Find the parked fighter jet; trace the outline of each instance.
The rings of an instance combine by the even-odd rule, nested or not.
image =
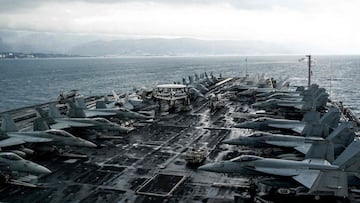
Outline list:
[[[352,142],[356,135],[350,128],[351,123],[343,123],[333,131],[330,135],[325,138],[321,137],[321,135],[313,134],[305,137],[279,134],[275,134],[264,132],[256,132],[248,136],[242,136],[237,138],[224,140],[222,143],[233,145],[242,145],[254,147],[264,147],[275,146],[280,147],[293,148],[301,153],[306,154],[309,150],[314,142],[322,141],[326,139],[332,142],[334,145],[335,154],[339,154]]]
[[[309,189],[309,193],[330,192],[336,196],[347,197],[348,193],[347,175],[350,173],[355,173],[360,171],[359,168],[360,164],[359,160],[360,150],[360,141],[357,137],[337,158],[334,162],[333,159],[333,149],[331,143],[314,143],[303,161],[297,161],[267,158],[249,155],[243,155],[228,161],[223,161],[215,163],[207,164],[198,168],[200,170],[223,173],[240,173],[243,175],[273,175],[279,177],[287,177],[293,179]]]
[[[97,146],[93,143],[88,141],[74,136],[66,131],[50,129],[46,126],[46,128],[42,128],[37,130],[38,126],[37,127],[38,122],[36,119],[34,122],[34,127],[35,131],[27,132],[19,132],[15,124],[12,119],[8,115],[4,115],[3,123],[2,128],[2,134],[0,137],[0,147],[5,149],[6,151],[10,151],[15,153],[23,157],[33,154],[34,150],[37,151],[52,151],[56,149],[55,145],[56,146],[76,146],[93,147]]]
[[[57,130],[53,129],[42,131],[19,132],[14,121],[8,114],[3,114],[2,130],[5,134],[0,136],[0,148],[20,145],[28,143],[37,143],[41,145],[53,145],[60,146],[58,145],[65,146],[75,146],[92,147],[96,147],[96,145],[89,141],[76,137],[69,133],[63,130]]]
[[[309,128],[304,128],[311,123],[319,124],[321,126],[327,125],[330,128],[336,128],[339,122],[340,118],[340,111],[336,108],[331,108],[328,112],[324,114],[320,120],[320,114],[317,112],[307,112],[304,116],[302,121],[295,120],[281,119],[277,119],[265,117],[258,118],[252,121],[248,121],[234,125],[234,127],[241,128],[246,128],[264,131],[274,129],[288,129],[293,131],[297,133],[304,134],[308,133]],[[316,128],[311,128],[311,130],[316,130]],[[318,128],[322,130],[324,128]]]
[[[112,91],[113,97],[114,97],[114,101],[110,102],[106,101],[97,101],[96,104],[96,109],[105,109],[109,108],[109,109],[118,107],[122,107],[133,111],[146,111],[153,110],[159,108],[159,104],[153,104],[146,100],[141,99],[137,94],[125,95],[125,97],[124,98],[120,98],[120,96],[114,91]]]
[[[42,109],[38,108],[36,110],[38,111],[42,118],[40,119],[44,119],[50,127],[52,129],[60,129],[77,128],[94,129],[98,131],[114,131],[122,133],[128,133],[131,129],[122,126],[118,124],[112,122],[104,118],[68,118],[60,114],[59,110],[56,108],[55,104],[50,104],[49,107],[49,114],[47,115]]]
[[[110,109],[104,108],[98,109],[87,109],[86,105],[83,99],[84,98],[75,98],[75,103],[68,101],[69,109],[69,116],[75,118],[81,118],[102,117],[117,117],[117,118],[125,120],[130,119],[149,119],[154,118],[150,116],[146,116],[136,112],[128,110],[129,109],[123,108],[116,108]]]
[[[251,96],[259,94],[271,94],[275,92],[289,92],[289,83],[285,81],[289,78],[288,77],[281,79],[281,78],[277,81],[272,78],[265,78],[265,77],[264,73],[263,75],[256,77],[253,78],[249,77],[244,78],[244,80],[239,83],[234,85],[229,88],[226,89],[228,90],[240,92],[237,94],[240,96]]]
[[[45,167],[30,161],[26,160],[15,154],[10,152],[0,152],[0,171],[10,172],[15,171],[28,173],[41,174],[47,174],[51,173],[51,171]]]
[[[259,102],[252,104],[252,107],[257,108],[263,109],[286,108],[293,108],[305,111],[313,109],[313,108],[320,109],[325,106],[328,100],[328,96],[329,96],[326,92],[324,88],[320,88],[319,89],[317,85],[312,85],[311,88],[300,93],[300,95],[296,97],[293,95],[289,98],[283,99],[271,98],[265,101]]]
[[[319,90],[319,86],[317,84],[313,84],[309,87],[311,88],[305,89],[305,87],[303,86],[299,86],[297,87],[292,91],[288,89],[284,90],[279,90],[275,89],[271,91],[263,91],[262,93],[258,93],[256,94],[256,98],[260,100],[272,99],[273,98],[280,99],[297,97],[298,98],[302,98],[307,96],[314,95],[316,91],[324,91],[324,89]]]

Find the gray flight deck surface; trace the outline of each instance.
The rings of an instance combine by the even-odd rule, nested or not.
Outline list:
[[[68,153],[86,155],[86,157],[67,156],[39,156],[32,159],[38,163],[50,169],[52,173],[47,175],[43,175],[32,181],[39,187],[35,188],[3,184],[0,188],[0,202],[82,202],[220,202],[241,202],[241,196],[250,189],[250,180],[240,174],[222,174],[196,170],[196,166],[187,165],[184,157],[187,150],[196,144],[202,144],[208,147],[209,153],[206,163],[230,159],[243,154],[254,154],[266,157],[273,157],[285,152],[278,148],[255,149],[241,146],[232,146],[220,143],[225,139],[233,138],[243,134],[248,134],[250,130],[231,128],[234,124],[232,112],[244,112],[247,108],[246,101],[238,101],[230,100],[231,95],[223,94],[224,106],[216,111],[212,111],[205,101],[195,105],[191,111],[156,116],[153,122],[143,122],[139,121],[134,123],[135,129],[127,134],[116,137],[112,135],[107,139],[91,139],[100,147],[96,148],[67,147],[63,150]],[[36,115],[31,108],[24,108],[9,112],[20,127],[28,129]],[[217,92],[224,86],[239,79],[235,78],[213,88],[211,92]],[[97,98],[87,99],[87,105],[91,105]],[[356,194],[351,194],[351,202],[356,202]],[[300,201],[292,197],[291,201],[295,202]],[[331,202],[327,198],[325,202]],[[21,119],[25,115],[25,119]]]

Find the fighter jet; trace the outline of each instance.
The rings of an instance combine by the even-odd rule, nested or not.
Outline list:
[[[317,85],[313,85],[309,90],[305,91],[304,91],[297,97],[293,96],[290,98],[283,99],[271,98],[265,101],[259,102],[252,104],[253,109],[254,108],[263,109],[286,108],[292,108],[297,109],[302,111],[306,111],[310,110],[314,108],[318,110],[319,109],[323,108],[326,104],[328,100],[328,96],[329,96],[326,92],[324,88],[318,88],[318,86]]]
[[[38,111],[42,118],[40,118],[39,122],[45,120],[51,129],[63,129],[74,128],[89,129],[93,129],[97,131],[114,131],[122,133],[128,133],[131,129],[122,126],[118,124],[112,122],[104,118],[68,118],[60,114],[59,110],[56,108],[55,104],[50,104],[49,107],[49,114],[46,114],[42,109],[38,108],[36,110]]]
[[[289,92],[289,82],[285,81],[289,78],[287,77],[283,79],[280,78],[277,83],[273,78],[265,78],[265,75],[261,75],[260,77],[254,78],[247,77],[239,84],[234,85],[227,89],[231,91],[236,91],[238,92],[238,96],[251,96],[259,94],[263,94],[270,95],[276,92]]]
[[[348,123],[343,123],[335,129],[330,135],[325,138],[318,134],[314,134],[305,137],[301,136],[297,136],[280,134],[275,134],[264,132],[256,132],[248,136],[242,136],[237,138],[224,140],[222,143],[233,145],[242,145],[254,147],[269,147],[273,146],[280,147],[293,148],[301,153],[306,154],[309,150],[314,142],[323,141],[326,139],[334,144],[334,150],[337,155],[341,153],[353,140],[356,135],[350,128],[352,124]]]
[[[9,172],[15,171],[28,173],[37,174],[48,174],[52,172],[49,169],[45,167],[30,161],[26,160],[15,154],[10,152],[0,152],[0,171]]]
[[[132,94],[130,95],[126,94],[124,98],[120,98],[120,97],[113,89],[112,93],[114,98],[114,101],[110,102],[105,100],[103,101],[97,101],[96,104],[96,109],[109,109],[118,107],[122,107],[132,111],[148,111],[157,109],[160,106],[157,104],[153,104],[147,101],[142,99],[136,94]]]
[[[15,146],[24,144],[29,143],[37,143],[41,145],[70,146],[93,147],[97,147],[94,143],[74,136],[66,131],[62,130],[49,129],[44,131],[39,131],[19,132],[14,121],[8,114],[3,114],[2,130],[4,135],[0,135],[0,148]]]
[[[154,118],[150,116],[146,116],[136,112],[128,110],[129,109],[123,108],[116,108],[110,109],[104,108],[98,109],[88,109],[83,99],[84,98],[75,98],[75,103],[68,101],[69,109],[69,114],[68,112],[69,117],[78,118],[82,118],[103,117],[116,117],[123,120],[134,119],[145,119],[147,120],[152,118]]]
[[[351,173],[356,173],[360,171],[359,168],[360,164],[359,160],[360,150],[360,141],[357,137],[337,158],[334,162],[333,159],[333,149],[331,143],[326,142],[314,143],[303,161],[298,161],[277,159],[248,155],[243,155],[228,161],[222,161],[220,162],[207,164],[198,168],[200,170],[223,173],[240,173],[247,176],[258,175],[270,175],[287,178],[291,178],[309,189],[309,193],[318,192],[331,192],[336,196],[346,197],[348,193],[347,175]]]
[[[340,118],[340,111],[336,108],[331,108],[327,113],[326,112],[320,120],[320,116],[319,112],[307,112],[304,116],[303,121],[283,119],[279,119],[264,117],[258,118],[252,121],[248,121],[234,125],[234,127],[241,128],[245,128],[258,130],[263,131],[275,129],[288,129],[300,134],[304,134],[308,133],[309,128],[304,128],[308,125],[308,126],[312,123],[329,126],[327,127],[332,128],[336,128],[339,122]],[[316,128],[312,128],[313,131]],[[322,127],[318,129],[323,129]]]

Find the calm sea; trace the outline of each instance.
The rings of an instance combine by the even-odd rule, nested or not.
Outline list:
[[[217,75],[221,73],[224,76],[239,76],[244,75],[246,71],[251,75],[264,73],[268,76],[275,78],[289,76],[291,84],[298,85],[307,85],[307,65],[305,61],[301,62],[297,60],[303,56],[256,56],[248,57],[245,63],[245,57],[235,56],[222,56],[220,57],[150,57],[104,58],[72,58],[50,59],[30,59],[0,60],[0,112],[12,109],[45,102],[56,99],[61,91],[78,90],[84,95],[103,95],[114,90],[125,93],[144,86],[151,87],[157,84],[179,81],[190,74],[206,72],[212,72]],[[360,93],[360,56],[314,56],[313,81],[326,88],[333,100],[342,101],[346,106],[351,107],[358,115],[360,112],[360,103],[359,99]]]

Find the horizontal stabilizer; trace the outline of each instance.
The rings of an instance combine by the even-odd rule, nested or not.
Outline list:
[[[292,178],[303,185],[309,189],[312,188],[313,185],[318,177],[320,173],[320,171],[318,170],[302,170],[299,175],[293,176]]]
[[[347,197],[348,195],[348,187],[347,174],[341,171],[321,171],[318,177],[313,185],[310,190],[309,193],[330,193],[335,195],[333,196],[342,197]]]

